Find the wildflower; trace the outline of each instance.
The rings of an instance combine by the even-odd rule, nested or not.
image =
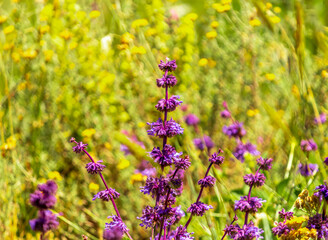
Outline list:
[[[215,164],[219,166],[223,163],[224,159],[224,157],[223,156],[219,156],[219,154],[223,152],[220,148],[219,151],[217,153],[213,153],[209,159],[209,162]]]
[[[27,50],[22,52],[21,54],[23,58],[30,59],[30,60],[36,57],[37,55],[37,51],[35,50],[29,49]]]
[[[226,109],[223,110],[223,112],[222,110],[220,114],[222,118],[230,118],[231,117],[231,113]]]
[[[253,155],[259,155],[260,153],[261,152],[257,151],[256,146],[248,142],[245,144],[244,145],[241,141],[236,147],[233,154],[236,158],[242,162],[246,161],[245,160],[244,155],[245,157],[245,153],[249,153]]]
[[[159,120],[155,122],[151,123],[146,123],[151,126],[151,129],[147,131],[148,133],[148,135],[162,137],[172,137],[176,135],[184,133],[183,132],[183,128],[181,128],[181,126],[172,119],[166,122],[165,127],[163,125],[162,120],[160,117]]]
[[[12,33],[15,29],[16,28],[12,25],[9,26],[3,29],[4,34],[8,35],[8,34]]]
[[[319,117],[315,118],[314,119],[314,124],[316,124],[316,125],[325,123],[327,119],[326,116],[326,114],[324,113],[320,114]]]
[[[328,188],[327,183],[320,185],[315,188],[316,191],[315,196],[317,196],[321,198],[324,198],[327,202],[328,200]]]
[[[254,213],[258,211],[258,209],[262,207],[263,204],[262,203],[266,201],[261,199],[262,198],[254,197],[250,197],[248,201],[247,198],[247,196],[242,196],[240,199],[235,201],[235,210],[239,210],[242,212],[250,213]]]
[[[259,187],[263,185],[264,185],[265,181],[266,178],[265,178],[264,174],[260,173],[256,173],[255,175],[251,174],[245,175],[244,177],[244,181],[246,185],[250,186]]]
[[[134,21],[133,20],[131,27],[134,28],[143,27],[148,25],[149,24],[147,20],[148,19],[138,19]]]
[[[139,225],[143,227],[144,226],[147,228],[153,227],[156,223],[159,223],[160,219],[158,212],[159,207],[154,207],[154,208],[150,206],[146,206],[143,210],[142,217],[136,217],[143,222]]]
[[[273,81],[275,79],[275,75],[272,73],[269,73],[265,74],[266,79],[270,81]]]
[[[63,40],[68,40],[74,35],[68,30],[66,29],[59,34],[61,38],[65,39]]]
[[[109,201],[111,199],[116,199],[121,195],[116,191],[114,190],[116,189],[109,188],[107,189],[99,192],[95,195],[94,196],[92,200],[93,200],[93,201],[98,198],[98,199],[102,199],[104,201]]]
[[[304,164],[300,163],[299,166],[299,170],[298,170],[302,176],[309,177],[307,176],[312,176],[318,169],[318,165],[316,164],[308,163],[310,164],[306,163]]]
[[[181,153],[177,153],[174,147],[171,146],[167,144],[163,147],[165,148],[161,151],[158,147],[155,147],[150,153],[150,157],[154,159],[154,161],[158,163],[162,166],[168,166],[170,165],[182,155],[182,151]]]
[[[192,240],[195,238],[191,236],[193,233],[188,233],[186,228],[184,226],[180,225],[177,229],[172,232],[172,234],[171,234],[169,239],[184,240]]]
[[[91,174],[97,174],[101,172],[106,166],[99,163],[101,163],[104,161],[100,160],[96,162],[89,162],[86,166],[87,172]]]
[[[205,212],[206,211],[210,209],[212,209],[214,208],[210,205],[208,205],[199,201],[200,202],[198,202],[191,204],[191,205],[187,210],[187,212],[194,214],[198,216],[203,216]]]
[[[121,240],[123,236],[123,232],[122,232],[120,227],[118,226],[113,226],[115,227],[105,229],[103,233],[103,239],[106,240]]]
[[[199,138],[195,138],[193,141],[195,146],[200,150],[204,150],[205,148],[210,149],[214,147],[214,144],[212,140],[209,136],[205,135],[204,135],[203,139]]]
[[[281,12],[281,8],[279,7],[274,7],[273,10],[275,13],[280,13]]]
[[[256,18],[253,18],[249,20],[249,24],[254,27],[260,26],[261,25],[261,21],[260,20]]]
[[[39,29],[39,30],[41,34],[45,34],[45,33],[49,32],[50,28],[50,26],[48,25],[42,25],[44,26],[40,26]]]
[[[312,151],[316,151],[317,150],[317,146],[313,139],[308,139],[310,140],[302,140],[300,146],[301,144],[301,149],[304,151],[308,152]]]
[[[157,79],[157,86],[159,87],[163,87],[163,88],[167,86],[170,87],[171,87],[175,86],[177,83],[176,77],[172,75],[169,75],[165,76],[161,77],[163,78]]]
[[[206,33],[206,38],[211,39],[213,39],[217,37],[217,32],[215,31],[211,31]]]
[[[246,134],[246,130],[243,127],[243,123],[236,122],[229,126],[224,126],[223,129],[223,133],[230,137],[240,138],[244,136]]]
[[[192,114],[188,114],[185,118],[185,121],[187,125],[194,125],[194,126],[198,124],[199,123],[199,119],[196,115]]]
[[[164,178],[156,178],[148,177],[146,181],[146,183],[144,187],[141,187],[141,192],[143,192],[145,194],[151,194],[151,195],[153,198],[157,195],[155,194],[163,195],[167,192],[166,191],[168,184],[168,180]]]
[[[174,111],[176,108],[178,106],[183,102],[178,100],[180,97],[177,95],[173,95],[172,97],[167,100],[165,99],[161,99],[156,106],[155,106],[158,111],[164,112],[166,109],[169,112]]]
[[[263,158],[261,157],[257,159],[257,164],[261,169],[262,170],[270,170],[272,167],[272,163],[273,159],[271,158]]]
[[[190,159],[189,161],[189,156],[185,156],[184,158],[178,158],[174,160],[174,164],[177,169],[181,169],[185,170],[189,168],[191,164]]]
[[[114,215],[113,216],[109,216],[108,219],[112,219],[113,220],[109,223],[106,223],[105,225],[105,229],[109,229],[109,230],[114,228],[118,228],[124,233],[129,231],[126,226],[123,222],[118,216]]]
[[[135,46],[133,48],[132,46],[131,53],[134,54],[138,54],[142,55],[146,54],[146,49],[142,46],[139,47]]]
[[[290,231],[287,225],[284,224],[286,223],[279,222],[277,226],[273,228],[272,229],[273,234],[279,237],[281,237],[283,235],[287,235]]]
[[[100,16],[100,12],[96,10],[92,10],[94,11],[91,11],[89,15],[91,19],[94,19],[99,17]]]
[[[206,66],[208,64],[208,60],[206,58],[202,58],[198,61],[198,65],[202,67]]]
[[[219,26],[219,22],[215,21],[211,22],[211,26],[214,30],[215,29]]]
[[[42,53],[44,53],[44,55],[46,62],[49,62],[52,58],[54,54],[55,53],[51,50],[46,50]]]
[[[316,229],[318,239],[327,239],[328,237],[328,221],[327,217],[322,215],[323,214],[317,214],[312,217],[309,218],[308,222],[306,227],[309,229]]]
[[[77,145],[73,147],[72,148],[75,153],[80,153],[89,145],[87,144],[83,144],[83,142],[79,142],[78,144],[77,142]]]
[[[171,72],[176,70],[177,67],[176,62],[175,60],[169,61],[167,57],[166,61],[167,62],[165,62],[161,60],[160,59],[160,64],[158,65],[159,69],[163,71],[167,71]]]
[[[38,218],[30,220],[29,223],[33,231],[39,231],[44,233],[51,230],[57,229],[59,225],[59,223],[57,220],[57,214],[53,214],[50,210],[43,210],[38,212]]]
[[[231,6],[229,4],[215,3],[211,6],[219,13],[221,13],[229,11],[231,8]]]
[[[287,219],[288,220],[292,218],[293,216],[293,212],[286,212],[284,208],[282,210],[277,213],[279,213],[279,217],[283,219]]]
[[[0,24],[4,23],[8,18],[8,17],[1,15],[0,16]]]
[[[55,196],[57,189],[57,185],[54,181],[50,180],[44,184],[40,184],[37,188],[38,188],[35,192],[30,195],[30,204],[40,209],[46,209],[53,208],[56,202],[57,201]]]
[[[148,161],[144,160],[143,159],[135,171],[135,173],[139,173],[143,175],[144,176],[154,177],[156,174],[156,168],[152,167],[152,166]]]
[[[243,240],[258,239],[262,239],[264,238],[260,235],[264,232],[262,229],[255,227],[253,222],[249,222],[251,223],[245,225],[241,228],[238,224],[236,225],[231,225],[225,228],[225,230],[230,237],[235,240]]]
[[[122,35],[120,40],[122,44],[127,44],[132,43],[135,37],[131,34],[127,32]]]
[[[326,157],[324,161],[325,165],[327,165],[328,167],[328,157]]]
[[[290,228],[288,229],[296,229],[300,228],[300,227],[304,221],[305,222],[307,220],[306,218],[301,216],[302,217],[294,217],[296,216],[293,217],[290,219],[286,221],[286,225]]]
[[[277,16],[271,16],[270,19],[273,24],[276,24],[280,22],[282,20]]]
[[[208,187],[213,187],[215,183],[216,179],[214,177],[210,176],[206,176],[205,178],[199,180],[198,183],[200,185],[205,188]]]

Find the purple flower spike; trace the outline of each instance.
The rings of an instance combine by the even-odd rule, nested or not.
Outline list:
[[[172,119],[166,122],[165,126],[164,128],[162,120],[160,117],[159,120],[155,122],[151,123],[146,123],[152,127],[150,128],[152,129],[148,130],[147,129],[148,135],[162,137],[166,136],[167,137],[172,137],[183,133],[183,128],[181,128],[181,126]]]
[[[181,225],[174,231],[173,232],[168,239],[183,240],[192,240],[195,238],[191,236],[193,233],[188,233],[185,227]]]
[[[104,230],[103,235],[103,239],[106,240],[121,240],[123,237],[123,233],[120,228],[119,226],[115,226],[113,227],[109,229],[109,228]]]
[[[323,214],[317,214],[312,217],[309,217],[309,218],[307,226],[308,229],[316,229],[317,231],[317,239],[328,239],[328,221],[327,217],[322,215]]]
[[[148,177],[146,181],[146,183],[144,187],[141,187],[141,192],[143,192],[145,194],[151,194],[151,195],[153,198],[157,195],[155,194],[163,195],[166,193],[166,189],[168,185],[168,180],[164,178],[160,179],[158,178],[154,178]]]
[[[286,226],[283,222],[279,222],[277,226],[273,228],[272,229],[273,234],[279,237],[281,237],[283,235],[287,235],[290,231],[287,225]]]
[[[263,158],[261,157],[257,159],[257,164],[261,169],[262,170],[270,170],[272,167],[272,163],[273,159],[271,158]]]
[[[119,193],[115,191],[115,189],[110,188],[99,192],[95,195],[94,196],[92,200],[94,201],[95,200],[98,198],[103,200],[104,201],[109,201],[111,198],[116,199],[121,195]]]
[[[106,166],[99,163],[101,163],[104,161],[100,160],[97,162],[90,162],[87,164],[86,165],[87,172],[90,174],[97,174],[101,172]]]
[[[182,152],[178,153],[176,152],[175,148],[167,144],[164,147],[164,148],[161,152],[160,148],[156,147],[149,153],[150,157],[154,159],[154,161],[161,165],[162,166],[170,166],[175,160],[179,159],[182,154]]]
[[[29,223],[33,231],[39,231],[44,233],[50,230],[53,230],[59,227],[59,223],[57,220],[57,214],[54,214],[50,211],[48,210],[38,211],[38,218],[30,220]]]
[[[181,169],[185,170],[189,168],[191,164],[189,157],[190,156],[186,156],[183,158],[176,158],[178,159],[174,160],[174,164],[177,169]]]
[[[248,142],[249,143],[245,143],[247,144],[240,143],[237,145],[233,154],[236,158],[242,162],[246,161],[245,160],[245,156],[244,158],[245,153],[249,153],[253,155],[259,155],[260,153],[261,152],[257,151],[256,146]]]
[[[264,185],[265,181],[266,178],[265,178],[264,174],[260,173],[256,173],[255,175],[251,174],[245,175],[244,177],[244,181],[246,185],[250,186],[259,187]]]
[[[222,118],[226,118],[227,119],[231,117],[231,113],[227,110],[226,109],[222,111],[221,112],[220,114]]]
[[[171,72],[176,70],[177,67],[176,62],[175,60],[169,61],[168,57],[167,59],[166,57],[166,62],[165,62],[161,60],[160,59],[160,64],[158,65],[159,69],[163,71],[167,71]]]
[[[200,202],[198,202],[191,204],[191,205],[187,210],[187,212],[194,214],[198,216],[203,216],[205,212],[206,211],[210,209],[212,209],[214,208],[210,205],[208,205],[204,203]]]
[[[314,124],[318,125],[320,122],[322,124],[326,122],[327,118],[326,119],[326,115],[327,114],[323,113],[321,114],[320,114],[318,118],[314,118]]]
[[[73,147],[72,148],[74,152],[79,153],[83,151],[88,145],[89,144],[83,144],[83,142],[79,142],[78,144],[77,142],[77,145]]]
[[[324,164],[328,166],[328,157],[326,157],[324,161]]]
[[[118,228],[123,232],[124,232],[124,233],[129,231],[129,230],[123,222],[118,216],[114,215],[113,216],[109,216],[108,219],[112,219],[113,220],[109,223],[105,223],[105,229],[109,229],[109,230],[117,227]]]
[[[279,212],[277,213],[279,213],[279,217],[283,219],[287,219],[288,220],[292,218],[294,213],[292,212],[286,212],[284,208]]]
[[[141,226],[145,226],[145,228],[149,228],[153,227],[156,223],[159,223],[160,217],[158,213],[158,207],[156,207],[154,208],[150,206],[146,206],[143,210],[142,217],[136,217],[143,222],[139,225]]]
[[[304,164],[300,163],[299,166],[299,173],[303,176],[308,177],[313,175],[315,171],[319,170],[318,169],[318,165],[316,164],[311,164],[313,163],[308,164],[306,163]]]
[[[224,126],[223,129],[223,133],[230,137],[240,138],[244,136],[246,134],[246,130],[243,127],[243,123],[236,122],[229,126]]]
[[[211,138],[209,136],[205,135],[204,136],[204,141],[207,148],[210,149],[214,147],[215,145]]]
[[[223,163],[224,159],[224,157],[223,156],[219,156],[219,154],[223,152],[221,149],[216,153],[212,154],[213,155],[209,158],[209,162],[213,163],[219,166]]]
[[[320,185],[315,188],[316,191],[315,195],[321,198],[324,198],[327,202],[328,200],[328,187],[326,183],[321,185]]]
[[[40,209],[46,209],[53,208],[56,202],[57,201],[55,196],[57,189],[58,188],[56,183],[55,182],[50,180],[43,184],[38,185],[38,189],[34,193],[30,194],[30,204]]]
[[[234,240],[250,240],[257,239],[255,240],[262,239],[264,238],[260,235],[264,233],[264,232],[262,229],[255,227],[253,222],[248,223],[250,224],[245,225],[241,228],[238,224],[236,225],[231,225],[226,227],[225,230],[230,237]]]
[[[313,139],[308,139],[310,140],[302,140],[300,146],[301,144],[301,149],[306,152],[315,151],[317,150],[317,146]]]
[[[207,187],[213,187],[215,183],[216,179],[214,177],[210,176],[206,176],[205,178],[199,180],[198,183],[201,186],[206,188]]]
[[[247,201],[247,196],[242,196],[240,200],[236,200],[235,203],[235,210],[239,210],[242,212],[250,213],[254,213],[258,211],[258,209],[262,207],[263,204],[262,203],[266,201],[256,197],[250,197],[249,201]]]
[[[177,80],[175,76],[171,75],[167,75],[166,77],[164,76],[161,78],[157,79],[157,86],[160,87],[165,88],[166,86],[171,87],[175,86],[177,84]]]
[[[176,108],[178,106],[183,102],[178,100],[180,97],[178,95],[174,95],[166,101],[165,99],[161,99],[156,106],[155,106],[158,111],[163,112],[166,110],[169,112],[174,111]]]
[[[191,126],[193,125],[197,125],[199,123],[199,119],[196,115],[192,114],[187,114],[189,115],[185,116],[185,120],[186,124]]]

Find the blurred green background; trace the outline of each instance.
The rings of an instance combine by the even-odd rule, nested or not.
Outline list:
[[[88,149],[96,159],[102,159],[107,166],[103,172],[108,184],[122,194],[117,203],[134,239],[149,239],[150,233],[141,228],[136,217],[141,215],[143,206],[153,203],[151,198],[139,192],[145,179],[134,171],[152,148],[160,144],[160,140],[147,136],[147,122],[156,121],[160,115],[153,106],[164,96],[163,89],[156,88],[156,79],[162,76],[156,65],[166,57],[177,60],[178,69],[175,73],[179,84],[169,92],[180,96],[186,107],[169,114],[185,128],[184,135],[169,139],[169,143],[192,158],[192,167],[187,171],[183,195],[177,200],[184,212],[195,199],[199,188],[196,181],[204,175],[206,168],[206,153],[196,149],[192,140],[204,133],[212,138],[216,146],[225,150],[226,160],[221,169],[214,169],[211,174],[218,178],[214,190],[204,192],[203,201],[215,207],[202,218],[194,218],[189,230],[195,233],[196,239],[221,239],[223,229],[233,216],[233,203],[249,190],[243,183],[242,174],[254,171],[256,158],[248,155],[244,164],[236,160],[231,153],[237,144],[222,133],[222,126],[228,123],[220,118],[223,100],[227,102],[235,119],[245,123],[248,140],[256,144],[263,157],[274,157],[274,167],[267,175],[266,186],[254,190],[252,194],[267,200],[259,213],[251,217],[264,231],[264,240],[274,239],[270,229],[278,218],[277,212],[283,207],[290,210],[302,189],[307,188],[311,191],[327,177],[326,168],[321,160],[328,156],[327,141],[327,125],[312,125],[313,118],[327,112],[328,48],[328,1],[316,0],[279,0],[274,1],[248,0],[195,1],[189,0],[48,0],[0,0],[0,143],[1,148],[0,189],[0,239],[35,239],[38,235],[31,230],[28,221],[37,215],[36,210],[29,205],[29,194],[33,192],[38,184],[52,178],[59,184],[58,202],[54,210],[63,213],[58,231],[49,234],[50,239],[82,239],[82,233],[93,239],[100,239],[107,217],[114,212],[112,206],[99,201],[92,202],[93,195],[103,188],[100,178],[86,173],[85,165],[88,161],[87,156],[73,154],[69,140],[72,136],[89,144]],[[319,164],[319,171],[312,177],[303,177],[297,172],[300,161]],[[299,147],[300,140],[314,138],[319,150],[306,156]],[[191,112],[200,118],[199,133],[184,123],[184,117]],[[125,155],[121,148],[122,143],[127,146],[132,154]],[[143,143],[145,149],[136,144],[134,138]],[[187,216],[181,220],[183,225],[187,220]]]

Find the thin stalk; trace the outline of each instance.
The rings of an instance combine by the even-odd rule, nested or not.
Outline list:
[[[230,224],[229,227],[231,225],[237,220],[236,215],[235,215],[233,220]],[[222,240],[223,240],[227,234],[226,230],[224,234],[221,239]]]

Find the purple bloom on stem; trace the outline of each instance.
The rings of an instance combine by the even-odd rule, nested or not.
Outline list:
[[[299,172],[301,175],[306,177],[311,176],[315,173],[314,172],[318,170],[318,165],[316,164],[311,164],[313,163],[308,164],[306,163],[304,164],[300,163],[299,166]]]
[[[261,169],[262,170],[270,170],[272,167],[272,163],[273,159],[271,158],[263,158],[261,157],[257,159],[257,164]]]
[[[166,77],[164,76],[161,78],[157,79],[157,86],[160,87],[165,88],[166,86],[171,87],[175,86],[177,84],[177,80],[175,76],[171,75],[167,75]]]
[[[38,212],[38,218],[30,220],[29,223],[33,231],[39,231],[44,233],[50,230],[54,230],[55,229],[59,226],[59,222],[57,220],[57,214],[53,214],[51,211],[47,210],[43,210]]]
[[[103,200],[104,201],[109,201],[111,198],[116,199],[121,195],[114,189],[110,188],[99,192],[95,195],[94,196],[92,200],[94,201],[95,200],[98,198]]]
[[[105,229],[109,229],[118,228],[124,233],[129,231],[129,230],[123,222],[118,216],[114,215],[113,216],[109,216],[108,219],[112,219],[113,220],[109,223],[105,223]]]
[[[154,208],[150,206],[146,206],[143,210],[142,217],[136,217],[143,222],[139,225],[146,228],[148,228],[149,226],[149,228],[153,227],[156,223],[159,223],[160,219],[158,212],[159,207],[156,207]]]
[[[254,213],[258,211],[258,209],[262,207],[263,204],[262,203],[266,201],[256,197],[250,197],[249,201],[247,201],[247,196],[242,196],[240,200],[236,200],[235,203],[235,210],[239,210],[242,212]]]
[[[328,166],[328,157],[326,157],[324,161],[324,164]]]
[[[326,122],[327,118],[326,119],[326,115],[327,114],[323,113],[321,114],[320,114],[318,118],[314,118],[314,124],[318,124],[321,123],[322,124]]]
[[[166,122],[165,126],[164,128],[162,120],[160,117],[159,120],[155,122],[151,123],[146,123],[152,127],[150,128],[152,129],[148,130],[147,129],[148,135],[162,137],[166,136],[167,137],[172,137],[176,135],[184,133],[183,132],[183,128],[181,128],[181,126],[172,119]]]
[[[243,123],[236,122],[229,126],[224,126],[223,129],[223,133],[230,137],[240,138],[244,136],[246,134],[246,130],[243,127]]]
[[[210,162],[219,166],[223,163],[224,159],[224,157],[223,156],[219,156],[219,154],[223,152],[220,148],[219,151],[217,153],[213,153],[209,159],[209,163]]]
[[[201,138],[196,138],[193,140],[194,144],[196,147],[197,148],[202,151],[203,150],[205,149],[205,145],[207,149],[210,149],[214,147],[214,144],[212,140],[209,136],[205,135],[204,135],[203,139]]]
[[[245,225],[241,228],[238,224],[236,225],[231,225],[225,228],[225,230],[230,237],[235,240],[246,240],[259,239],[263,239],[263,237],[261,235],[264,231],[260,228],[255,227],[253,222],[248,223],[250,224]]]
[[[328,221],[327,217],[326,217],[321,214],[317,214],[312,217],[309,217],[308,223],[307,226],[308,229],[316,229],[317,231],[317,239],[328,239]]]
[[[147,179],[144,187],[141,187],[141,192],[143,192],[145,194],[152,194],[150,195],[154,198],[156,195],[157,194],[163,195],[167,192],[166,191],[168,184],[168,180],[164,178],[160,179],[161,178],[156,178],[148,177]]]
[[[182,152],[178,153],[176,152],[175,148],[167,144],[164,147],[164,148],[161,152],[160,148],[156,147],[149,153],[150,157],[154,159],[154,161],[161,165],[162,166],[168,166],[172,164],[175,160],[179,159],[182,154]]]
[[[281,222],[279,222],[277,226],[273,228],[272,229],[273,234],[279,237],[283,235],[287,235],[290,231],[288,227],[288,226]]]
[[[161,60],[160,59],[160,64],[158,65],[159,69],[163,71],[167,71],[172,72],[170,71],[175,71],[177,67],[176,62],[176,60],[169,61],[168,57],[167,59],[166,57],[166,62],[165,62]]]
[[[261,152],[257,151],[256,146],[248,142],[249,143],[245,143],[247,144],[240,143],[237,145],[233,154],[236,158],[242,162],[246,161],[245,160],[244,156],[247,152],[253,155],[259,155],[260,153]]]
[[[230,118],[231,117],[231,113],[226,109],[222,111],[221,112],[220,114],[222,118]]]
[[[177,169],[181,169],[185,170],[189,168],[191,164],[189,157],[190,156],[186,156],[183,158],[178,158],[174,160],[174,164]]]
[[[204,150],[204,144],[201,138],[195,138],[193,141],[193,142],[197,149],[202,150],[200,151]]]
[[[328,200],[328,187],[326,183],[321,185],[320,185],[315,188],[316,191],[315,195],[321,198],[324,198],[327,202]]]
[[[215,146],[212,140],[209,136],[205,135],[204,136],[204,141],[207,148],[210,149],[214,147]]]
[[[201,186],[207,188],[205,187],[210,187],[214,186],[216,179],[213,177],[209,175],[210,176],[206,176],[205,178],[199,180],[198,183]]]
[[[163,99],[159,100],[157,105],[155,106],[158,111],[164,112],[166,109],[169,112],[175,110],[177,106],[178,106],[183,102],[178,100],[180,97],[176,95],[173,95],[172,97],[168,99],[169,100]]]
[[[302,140],[300,146],[301,144],[301,149],[304,151],[308,152],[311,151],[315,151],[317,150],[317,146],[313,139],[308,139],[310,140]]]
[[[293,216],[293,212],[286,212],[284,208],[282,210],[277,213],[279,213],[279,217],[283,219],[287,219],[288,220],[292,218]]]
[[[185,227],[181,225],[175,230],[174,230],[168,239],[183,240],[192,240],[195,238],[191,236],[193,233],[188,233]]]
[[[199,201],[200,202],[198,202],[191,204],[191,205],[187,210],[187,212],[194,214],[198,216],[203,216],[205,212],[206,211],[210,209],[212,209],[214,208],[210,205],[208,205]]]
[[[244,176],[244,181],[246,185],[255,187],[259,187],[263,185],[264,185],[265,181],[266,178],[265,178],[264,174],[260,173],[256,173],[255,175],[253,174],[249,174]]]
[[[196,115],[192,114],[187,114],[189,115],[185,116],[185,120],[186,124],[191,126],[193,125],[197,125],[199,123],[199,119]]]
[[[123,237],[123,232],[122,232],[120,227],[118,226],[113,226],[115,227],[105,229],[103,233],[103,239],[106,240],[121,240]]]
[[[101,172],[106,166],[99,163],[101,163],[104,161],[100,160],[96,162],[90,162],[86,164],[86,168],[88,173],[93,174],[97,174]]]
[[[78,142],[76,146],[72,147],[73,151],[77,153],[79,153],[83,151],[88,145],[89,144],[83,144],[83,142]]]
[[[53,208],[57,200],[56,199],[55,194],[57,190],[57,184],[53,181],[49,180],[44,184],[40,184],[38,185],[38,189],[34,193],[30,194],[30,204],[40,209],[44,209]]]

